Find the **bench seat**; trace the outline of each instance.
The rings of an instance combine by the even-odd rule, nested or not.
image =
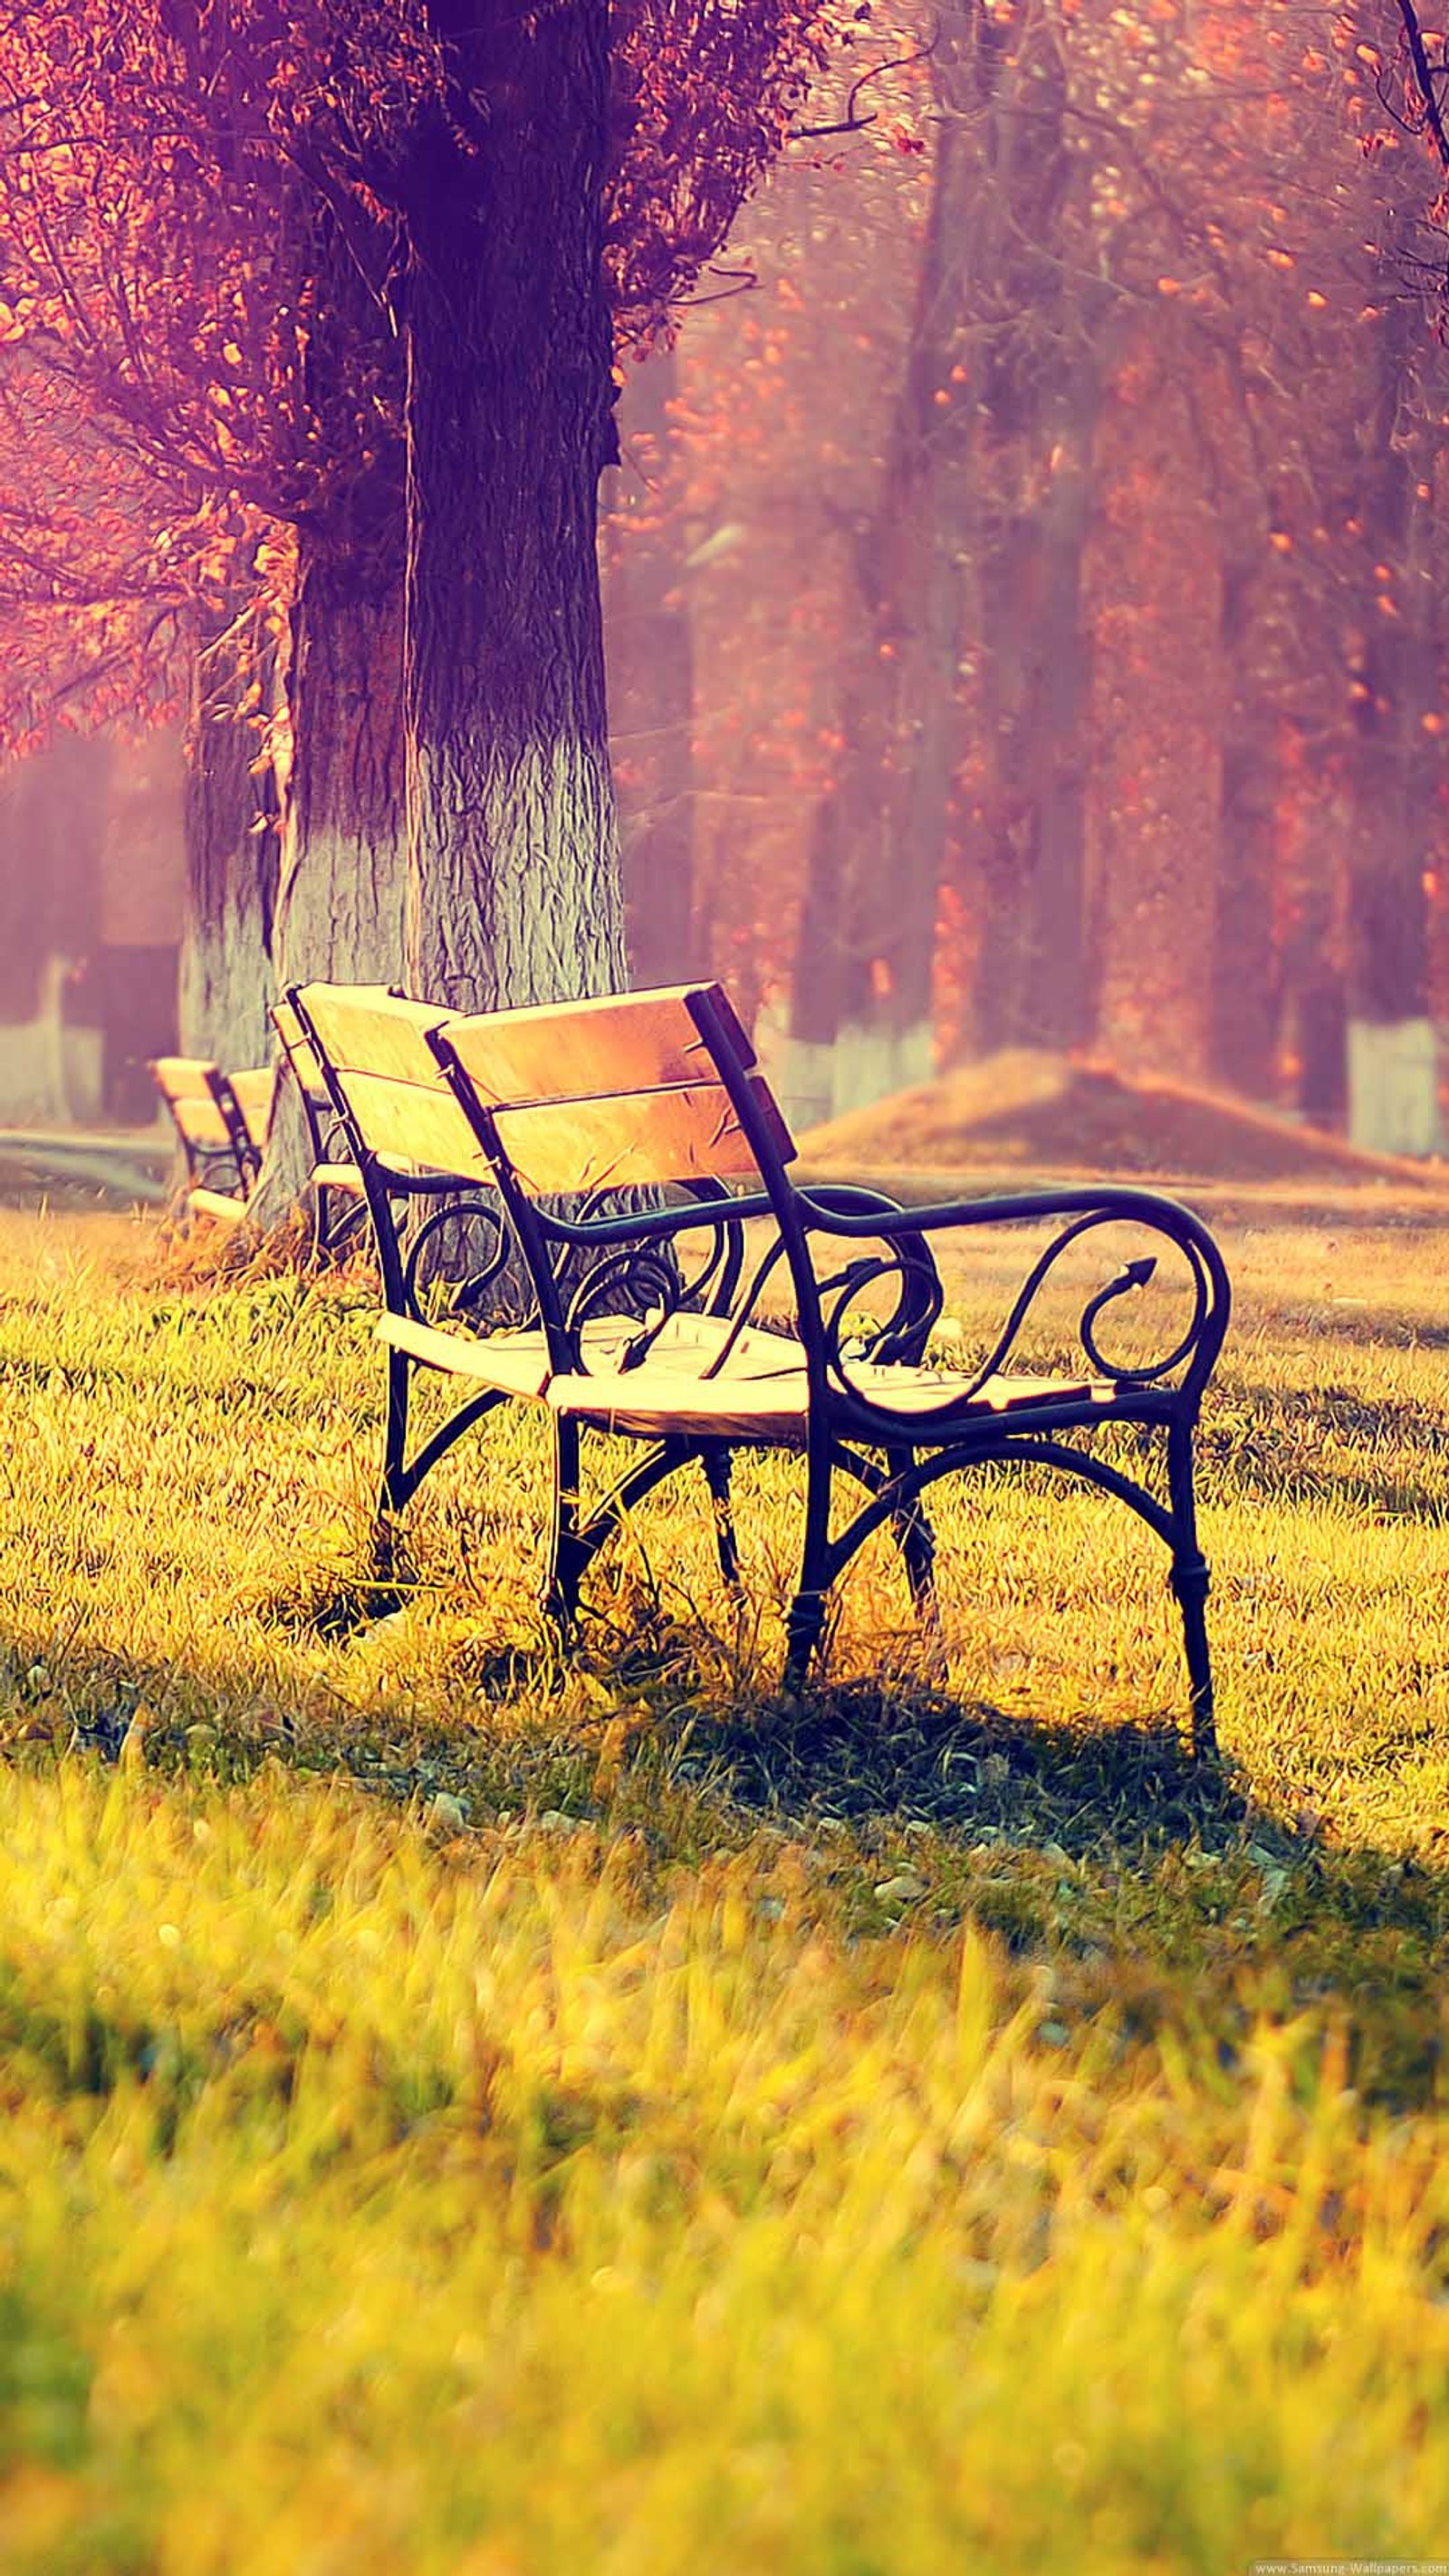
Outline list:
[[[483,1335],[426,1324],[386,1310],[376,1321],[376,1339],[423,1365],[464,1377],[511,1395],[552,1401],[552,1385],[621,1388],[631,1393],[666,1377],[685,1390],[725,1385],[736,1392],[743,1379],[759,1376],[793,1378],[795,1343],[757,1330],[744,1332],[731,1355],[732,1377],[719,1382],[702,1378],[700,1371],[719,1355],[729,1330],[727,1319],[685,1312],[672,1315],[657,1329],[646,1363],[633,1371],[622,1366],[626,1351],[650,1326],[635,1315],[601,1315],[583,1323],[581,1351],[591,1364],[588,1376],[551,1381],[546,1339],[540,1327],[502,1328]]]
[[[205,1215],[225,1224],[237,1224],[247,1215],[247,1206],[245,1200],[202,1185],[190,1187],[186,1194],[187,1205],[193,1213]]]
[[[546,1390],[550,1408],[600,1428],[639,1436],[698,1435],[787,1440],[801,1437],[809,1414],[808,1376],[798,1344],[761,1334],[766,1351],[735,1352],[722,1374],[710,1379],[669,1365],[673,1354],[635,1370],[607,1375],[597,1371],[555,1376]],[[999,1374],[977,1389],[965,1372],[852,1363],[847,1374],[862,1396],[903,1416],[903,1432],[910,1435],[911,1419],[959,1399],[950,1419],[958,1427],[975,1415],[995,1417],[1021,1409],[1111,1402],[1112,1387],[1087,1380]]]

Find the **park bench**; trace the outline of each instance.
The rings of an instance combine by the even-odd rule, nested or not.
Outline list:
[[[186,1199],[189,1210],[233,1225],[243,1217],[259,1177],[279,1093],[282,1064],[229,1073],[209,1059],[168,1056],[152,1060],[150,1071],[179,1136],[186,1167]],[[291,1005],[284,998],[270,1012],[300,1101],[306,1129],[319,1244],[336,1248],[363,1207],[362,1177],[347,1152],[336,1111],[314,1051]]]
[[[185,1162],[187,1204],[193,1211],[232,1224],[242,1217],[260,1170],[272,1113],[276,1076],[271,1066],[228,1074],[210,1060],[165,1055],[152,1061],[150,1071],[176,1129]]]
[[[795,1180],[795,1147],[734,1012],[717,984],[465,1018],[434,1007],[315,986],[293,997],[345,1114],[379,1238],[390,1387],[383,1500],[396,1506],[469,1424],[512,1395],[547,1404],[557,1432],[548,1600],[561,1623],[572,1620],[590,1560],[633,1505],[682,1467],[698,1462],[713,1501],[722,1571],[738,1584],[729,1465],[741,1448],[800,1449],[807,1468],[801,1567],[788,1621],[787,1682],[805,1679],[833,1585],[875,1529],[894,1533],[917,1606],[931,1605],[934,1545],[921,1497],[945,1473],[1013,1462],[1049,1467],[1115,1495],[1166,1545],[1182,1621],[1196,1750],[1213,1744],[1211,1674],[1204,1611],[1208,1577],[1196,1534],[1192,1444],[1201,1400],[1227,1325],[1230,1288],[1213,1238],[1190,1212],[1146,1190],[1087,1184],[905,1209],[873,1192]],[[1030,1257],[1002,1327],[975,1367],[940,1353],[943,1290],[932,1244],[1020,1226],[1055,1230]],[[1109,1251],[1111,1228],[1152,1245],[1113,1270],[1073,1319],[1081,1365],[1037,1374],[1009,1366],[1031,1308],[1069,1250]],[[427,1233],[471,1214],[485,1245],[441,1325],[424,1315],[417,1290]],[[1162,1345],[1115,1361],[1103,1348],[1167,1257],[1185,1295]],[[412,1463],[404,1458],[409,1373],[419,1365],[455,1373],[473,1389]],[[480,1336],[468,1323],[514,1246],[526,1267],[534,1307],[527,1322]],[[639,1442],[642,1453],[591,1511],[580,1504],[580,1437],[595,1430]],[[1156,1489],[1092,1445],[1107,1428],[1159,1435],[1162,1468]],[[397,1194],[411,1190],[434,1204],[406,1247]],[[784,1327],[760,1311],[771,1281],[787,1286],[794,1311]],[[831,1500],[841,1479],[859,1492],[853,1513],[833,1530]]]
[[[291,1000],[283,994],[270,1011],[304,1116],[311,1164],[310,1185],[314,1196],[318,1245],[335,1250],[350,1237],[365,1205],[361,1175],[348,1147],[345,1128],[315,1050]]]

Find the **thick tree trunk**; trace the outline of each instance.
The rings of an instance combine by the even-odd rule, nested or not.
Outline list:
[[[473,1010],[618,988],[624,953],[616,823],[609,772],[596,539],[598,474],[611,455],[611,346],[601,261],[608,96],[607,0],[586,0],[532,17],[505,0],[435,0],[429,16],[452,53],[453,88],[447,109],[420,132],[404,188],[410,249],[404,308],[408,363],[407,767],[410,858],[408,957],[414,989]]]
[[[614,776],[618,800],[627,939],[633,982],[641,987],[683,980],[697,965],[693,933],[694,820],[692,731],[694,719],[693,637],[678,492],[670,488],[674,433],[669,407],[677,388],[676,354],[671,346],[630,370],[621,402],[621,466],[611,503],[603,553],[604,623]]]
[[[315,549],[303,542],[288,688],[292,733],[275,946],[279,983],[319,980],[389,983],[403,978],[407,868],[405,768],[402,704],[403,563],[399,529],[386,549]]]
[[[1406,436],[1413,417],[1411,332],[1419,327],[1405,307],[1386,317],[1381,329],[1379,398],[1363,429],[1360,515],[1387,569],[1355,640],[1354,827],[1349,874],[1349,1121],[1352,1140],[1371,1149],[1424,1154],[1441,1145],[1435,1034],[1428,1012],[1428,906],[1425,879],[1433,852],[1438,764],[1422,719],[1437,715],[1440,698],[1440,645],[1428,515],[1416,508],[1421,474]]]
[[[240,711],[250,678],[223,635],[198,653],[188,748],[185,796],[186,896],[179,978],[179,1036],[183,1052],[213,1058],[228,1070],[262,1065],[275,1050],[266,1012],[273,982],[272,944],[279,862],[277,796],[270,765],[258,769],[262,738],[256,718]]]
[[[399,522],[390,520],[335,534],[326,548],[303,539],[287,693],[293,750],[283,796],[282,857],[268,998],[288,985],[316,980],[383,984],[403,982],[406,881],[405,763],[402,711],[402,558]],[[265,1231],[285,1221],[305,1193],[310,1160],[300,1106],[285,1089],[253,1207],[256,1226]]]

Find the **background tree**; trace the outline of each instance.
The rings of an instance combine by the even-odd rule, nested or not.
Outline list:
[[[33,358],[69,387],[104,436],[179,485],[186,536],[220,513],[243,580],[271,523],[296,534],[286,698],[291,743],[276,935],[283,972],[396,972],[401,850],[410,855],[410,970],[418,983],[477,1004],[611,981],[621,964],[604,733],[591,491],[610,436],[611,352],[600,260],[623,328],[648,328],[721,239],[741,192],[778,143],[815,38],[807,11],[785,0],[746,13],[710,5],[620,11],[611,57],[596,0],[522,24],[503,11],[258,0],[87,0],[84,7],[21,10],[0,39],[4,286]]]

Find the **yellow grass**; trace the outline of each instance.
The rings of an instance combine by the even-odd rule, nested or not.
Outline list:
[[[788,1461],[739,1479],[758,1629],[731,1623],[696,1496],[681,1483],[594,1575],[582,1655],[560,1662],[534,1608],[543,1456],[522,1414],[467,1446],[416,1509],[402,1606],[360,1625],[380,1386],[359,1283],[167,1281],[140,1228],[9,1216],[0,1235],[0,1737],[0,2568],[18,2571],[387,2571],[813,2571],[1237,2569],[1260,2557],[1439,2555],[1449,2526],[1449,2160],[1441,2072],[1449,1940],[1449,1308],[1442,1231],[1262,1228],[1231,1241],[1241,1317],[1207,1417],[1203,1489],[1228,1778],[1192,1774],[1169,1741],[1183,1688],[1159,1555],[1109,1503],[1025,1481],[943,1493],[946,1669],[922,1666],[884,1546],[848,1589],[827,1684],[798,1712],[771,1693],[799,1493]],[[1009,1270],[991,1242],[951,1294],[969,1338]]]

